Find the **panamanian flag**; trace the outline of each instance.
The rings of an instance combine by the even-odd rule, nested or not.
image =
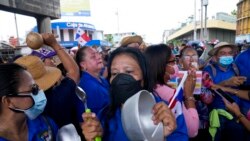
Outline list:
[[[183,90],[184,83],[186,79],[188,74],[186,73],[188,72],[184,72],[183,76],[180,83],[175,91],[175,92],[171,99],[170,98],[169,107],[174,114],[176,118],[182,114],[183,113],[182,110],[182,104],[184,91]]]
[[[78,41],[78,45],[79,44],[82,46],[84,46],[90,39],[87,34],[88,33],[85,33],[83,29],[78,26],[75,37],[75,41],[76,39]]]

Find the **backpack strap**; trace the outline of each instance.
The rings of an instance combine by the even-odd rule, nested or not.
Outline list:
[[[236,64],[234,63],[233,62],[232,66],[236,76],[239,76],[240,75],[239,70]]]
[[[234,63],[232,63],[232,67],[236,76],[239,76],[240,75],[239,70],[236,64]],[[209,64],[208,66],[210,66],[212,70],[213,76],[214,78],[216,75],[216,70],[213,64]]]
[[[213,77],[216,77],[216,70],[213,64],[209,63],[208,66],[210,66],[212,70],[212,73]]]

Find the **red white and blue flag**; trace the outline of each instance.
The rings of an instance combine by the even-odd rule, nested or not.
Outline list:
[[[85,33],[83,29],[78,26],[75,37],[75,41],[76,39],[78,41],[78,45],[79,44],[82,46],[84,46],[90,39],[87,33]]]
[[[174,95],[173,96],[170,100],[169,104],[169,108],[171,109],[174,114],[176,118],[183,113],[182,110],[183,112],[182,108],[183,94],[184,93],[183,89],[184,83],[186,79],[188,74],[186,73],[188,72],[184,72],[184,74],[181,81],[176,90]]]

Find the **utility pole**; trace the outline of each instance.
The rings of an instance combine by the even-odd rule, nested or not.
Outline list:
[[[119,32],[120,28],[119,21],[119,16],[118,7],[116,11],[117,19],[117,32],[119,35],[120,30]]]
[[[203,38],[203,0],[201,0],[201,19],[200,23],[201,21],[200,34],[200,39],[202,42]]]
[[[16,29],[17,39],[17,45],[20,45],[19,38],[18,28],[17,23],[16,13],[14,13],[14,17]]]
[[[204,39],[207,40],[208,40],[208,36],[207,27],[207,10],[208,0],[204,0],[203,3],[203,4],[205,7],[205,21],[204,34]]]
[[[197,32],[196,23],[196,0],[194,0],[194,15],[193,19],[194,25],[194,36],[193,40],[195,41],[197,38],[196,30]]]

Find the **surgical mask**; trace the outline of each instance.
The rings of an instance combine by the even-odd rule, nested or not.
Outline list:
[[[221,65],[225,67],[233,63],[234,59],[233,60],[233,56],[221,56],[219,59],[219,61],[220,65]]]
[[[177,78],[179,73],[179,69],[177,65],[176,64],[171,67],[173,67],[175,72],[173,73],[175,74],[170,74],[170,79],[172,79]]]
[[[47,100],[43,90],[39,90],[39,91],[36,95],[32,94],[29,95],[32,97],[32,98],[34,102],[34,105],[30,108],[25,110],[17,108],[9,108],[11,109],[18,112],[24,112],[27,117],[31,120],[35,119],[37,117],[43,112],[47,102]]]
[[[139,81],[135,80],[132,76],[128,74],[120,73],[112,80],[111,85],[111,100],[116,108],[121,106],[121,104],[125,103],[126,100],[135,94],[139,91],[142,90],[141,81]]]

